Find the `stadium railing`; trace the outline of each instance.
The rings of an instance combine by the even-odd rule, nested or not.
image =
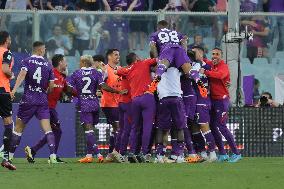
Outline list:
[[[80,56],[80,52],[82,53],[87,50],[97,54],[103,54],[107,48],[117,48],[121,50],[121,64],[125,66],[125,55],[130,51],[134,51],[141,56],[145,58],[149,56],[148,37],[154,30],[157,20],[166,19],[176,26],[175,27],[183,33],[189,36],[189,41],[192,42],[194,35],[199,34],[203,36],[205,45],[209,48],[208,56],[210,59],[210,48],[221,45],[221,40],[227,28],[227,16],[225,12],[162,12],[154,12],[150,11],[140,12],[100,12],[78,11],[30,11],[8,10],[1,10],[0,27],[1,30],[7,30],[11,33],[12,39],[12,46],[11,48],[13,52],[30,53],[32,48],[32,41],[39,40],[47,42],[53,34],[53,25],[58,24],[61,26],[63,34],[69,37],[72,47],[67,56]],[[255,53],[255,58],[266,58],[270,68],[264,72],[271,78],[274,78],[275,74],[280,74],[284,71],[278,69],[278,63],[273,59],[279,57],[279,51],[284,51],[284,13],[269,13],[259,12],[257,13],[241,13],[241,19],[251,20],[256,18],[260,19],[264,18],[266,25],[269,29],[269,35],[261,39],[264,46],[264,56]],[[76,42],[76,30],[74,18],[87,17],[86,23],[90,29],[98,23],[101,17],[106,17],[105,26],[102,27],[109,32],[109,39],[104,41],[100,35],[92,36],[92,32],[89,32],[89,38],[96,38],[96,43],[90,50],[88,45],[79,45]],[[257,76],[261,84],[260,91],[269,91],[275,97],[275,89],[274,80],[263,79],[261,76]],[[118,41],[118,26],[114,23],[120,21],[127,25],[120,29],[122,33],[124,41]],[[245,41],[242,46],[242,57],[247,58],[249,48]],[[146,35],[140,39],[133,36],[133,31],[143,31]],[[257,70],[252,69],[243,71],[251,75],[259,75]],[[137,46],[130,49],[129,45],[129,41],[135,41]],[[72,63],[71,72],[77,67]],[[259,61],[251,61],[257,66]],[[246,65],[242,65],[242,67],[251,67]],[[139,46],[140,42],[143,46]]]

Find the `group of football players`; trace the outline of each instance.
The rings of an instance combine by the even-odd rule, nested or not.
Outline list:
[[[136,53],[129,53],[126,57],[126,67],[119,67],[120,60],[119,49],[109,49],[106,54],[106,62],[103,56],[97,55],[84,55],[80,57],[80,68],[66,78],[65,74],[67,65],[64,55],[55,55],[52,59],[52,65],[44,58],[45,52],[45,45],[41,41],[34,42],[32,56],[22,61],[21,70],[17,77],[14,88],[10,91],[10,80],[14,77],[12,71],[13,60],[11,52],[8,50],[11,43],[10,35],[6,32],[0,32],[0,60],[2,69],[0,73],[0,116],[4,119],[3,156],[2,166],[14,171],[16,168],[12,163],[14,153],[20,142],[22,134],[26,125],[33,116],[40,120],[40,124],[45,134],[35,145],[26,147],[27,160],[31,163],[35,162],[34,158],[38,150],[47,143],[50,151],[49,163],[65,163],[56,155],[62,133],[56,109],[56,105],[63,92],[78,99],[77,105],[80,112],[80,120],[85,132],[87,151],[87,155],[78,161],[82,163],[90,163],[95,161],[95,156],[101,162],[136,162],[181,163],[185,162],[194,163],[206,161],[207,162],[237,162],[242,158],[233,137],[226,124],[228,118],[229,98],[228,85],[230,78],[228,66],[222,59],[222,50],[216,47],[212,51],[212,60],[205,59],[204,50],[201,46],[195,46],[187,51],[187,37],[174,30],[169,29],[167,21],[163,20],[158,23],[156,32],[150,36],[150,59],[140,59]],[[99,123],[99,110],[104,112],[108,123],[113,127],[109,142],[109,153],[106,158],[99,152],[94,132],[94,125]],[[12,119],[12,101],[18,88],[24,81],[24,92],[20,103],[15,126]],[[171,136],[171,154],[166,157],[166,146],[168,134]],[[225,150],[222,134],[231,148],[232,153],[229,157]],[[151,149],[154,144],[157,155],[152,158]],[[100,102],[98,96],[98,89],[103,93]],[[185,157],[185,148],[187,153]]]

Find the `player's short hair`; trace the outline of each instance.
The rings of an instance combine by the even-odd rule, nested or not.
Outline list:
[[[263,92],[261,95],[261,96],[266,95],[267,95],[270,97],[268,98],[272,100],[272,96],[271,93],[267,92]]]
[[[170,25],[169,24],[166,20],[162,20],[160,21],[159,21],[157,25],[158,27],[159,29],[159,27],[162,28],[166,28]]]
[[[40,47],[45,45],[43,42],[39,41],[35,41],[33,44],[33,49]]]
[[[129,53],[126,57],[126,61],[127,65],[131,65],[132,63],[136,61],[137,57],[137,55],[133,52]]]
[[[59,66],[59,62],[63,60],[64,59],[64,55],[60,54],[55,54],[52,58],[52,64],[54,68],[58,67]]]
[[[221,48],[219,47],[215,47],[211,50],[218,50],[222,53],[223,52]]]
[[[187,55],[190,59],[192,61],[196,62],[197,61],[196,58],[196,54],[194,50],[193,52],[190,48],[188,51],[187,49]]]
[[[191,48],[192,49],[198,49],[204,52],[205,51],[203,47],[199,45],[196,45]]]
[[[106,60],[110,54],[111,55],[114,51],[120,51],[118,49],[114,48],[112,49],[108,49],[106,53]]]
[[[93,61],[104,62],[105,62],[105,59],[103,55],[94,55],[93,57]]]
[[[6,44],[5,43],[10,35],[7,31],[0,31],[0,45]]]
[[[93,64],[93,57],[90,55],[84,55],[80,57],[80,61],[85,63],[87,65],[85,66],[91,67]]]

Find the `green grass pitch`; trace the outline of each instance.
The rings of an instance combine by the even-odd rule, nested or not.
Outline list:
[[[16,159],[12,162],[17,166],[17,171],[9,171],[0,167],[0,189],[58,189],[101,189],[138,189],[142,188],[151,189],[210,189],[284,189],[284,158],[245,158],[236,164],[222,163],[210,163],[192,164],[118,164],[114,163],[104,164],[80,164],[75,161],[78,159],[64,159],[69,163],[65,164],[48,165],[46,159],[36,159],[36,164],[28,164],[25,159]]]

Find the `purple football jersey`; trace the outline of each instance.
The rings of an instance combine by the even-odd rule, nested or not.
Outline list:
[[[96,70],[92,68],[81,68],[73,73],[69,79],[67,79],[67,81],[68,85],[72,87],[77,91],[79,100],[78,99],[78,104],[81,110],[81,112],[89,112],[98,111],[99,107],[99,102],[96,93],[97,90],[99,85],[103,83],[103,78],[101,73]]]
[[[184,37],[185,36],[175,30],[171,30],[164,28],[152,34],[150,38],[150,42],[155,42],[159,53],[160,53],[165,49],[174,47],[175,48],[183,48],[180,43],[180,42]]]
[[[196,95],[196,92],[194,87],[193,86],[193,82],[194,82],[190,77],[186,75],[182,75],[181,78],[180,83],[181,81],[181,89],[183,92],[183,96],[194,95]]]
[[[24,91],[24,93],[21,100],[21,103],[25,103],[31,105],[43,105],[48,104],[47,94],[47,90],[49,85],[49,82],[54,80],[53,69],[51,64],[41,56],[32,55],[32,56],[28,58],[23,60],[22,63],[21,69],[27,71],[27,74],[25,78]]]

